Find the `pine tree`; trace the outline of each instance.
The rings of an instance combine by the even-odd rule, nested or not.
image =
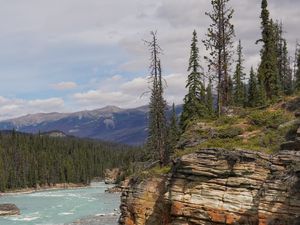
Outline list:
[[[257,106],[258,88],[257,82],[256,75],[254,72],[253,67],[251,67],[250,74],[250,76],[248,86],[248,93],[247,102],[247,106],[252,107],[253,107]]]
[[[295,62],[295,73],[294,77],[295,81],[295,91],[298,92],[300,91],[300,48],[297,48],[297,51],[295,59],[296,59]]]
[[[244,61],[242,51],[243,48],[242,47],[241,40],[239,40],[237,51],[238,58],[236,62],[236,67],[233,78],[233,88],[234,104],[237,106],[243,106],[245,102],[245,98],[244,100],[245,95],[244,90],[245,90],[244,83],[245,75],[243,71],[244,69],[243,63]]]
[[[286,39],[283,36],[283,24],[278,22],[274,24],[273,25],[275,33],[276,48],[278,68],[279,78],[279,87],[282,92],[287,95],[291,95],[293,91],[293,86],[292,71],[290,59],[288,52],[287,43]]]
[[[271,19],[271,25],[273,26],[274,32],[274,38],[276,46],[277,61],[278,67],[279,85],[280,91],[283,91],[283,87],[282,83],[283,79],[283,65],[284,61],[283,42],[284,42],[283,35],[283,27],[282,23],[276,22],[275,24]]]
[[[206,103],[209,115],[212,116],[214,116],[215,112],[214,107],[213,97],[212,90],[212,82],[210,78],[208,85],[206,89]]]
[[[280,88],[277,57],[276,51],[275,34],[274,27],[269,17],[269,12],[267,8],[268,6],[267,0],[262,0],[262,8],[261,17],[262,21],[261,23],[262,35],[262,39],[257,41],[257,43],[262,41],[263,45],[261,52],[261,60],[260,65],[258,71],[258,78],[259,82],[258,82],[261,86],[260,90],[262,95],[265,95],[268,100],[272,100],[280,95]]]
[[[293,82],[291,62],[290,58],[288,54],[287,42],[285,39],[283,42],[283,48],[282,67],[282,71],[281,76],[282,74],[282,79],[281,81],[284,93],[284,94],[289,95],[291,95],[293,92]]]
[[[218,108],[218,115],[221,116],[224,107],[228,106],[229,100],[229,72],[231,65],[233,37],[234,37],[234,27],[231,23],[231,21],[234,11],[232,8],[228,7],[229,0],[212,0],[211,3],[213,8],[211,12],[206,13],[212,21],[212,23],[208,29],[207,39],[202,41],[210,52],[209,56],[204,58],[208,59],[209,67],[209,71],[213,73],[213,77],[217,79]]]
[[[169,125],[168,132],[168,152],[166,157],[170,157],[174,152],[174,148],[175,148],[180,135],[180,132],[178,124],[178,119],[177,117],[175,104],[173,102],[172,108],[172,112]]]
[[[297,68],[297,63],[298,57],[300,46],[299,42],[298,44],[298,39],[296,42],[296,46],[294,55],[293,68],[293,92],[295,89],[296,76]]]
[[[234,101],[234,86],[233,81],[231,77],[232,76],[228,76],[228,105],[233,105]]]
[[[207,109],[205,103],[205,89],[204,85],[202,81],[204,76],[203,70],[199,62],[199,50],[197,45],[198,43],[197,34],[194,30],[192,40],[190,56],[188,70],[190,73],[188,76],[186,87],[188,90],[188,92],[184,99],[183,111],[180,120],[180,124],[182,131],[184,131],[189,122],[197,119],[202,118],[208,115]]]
[[[150,153],[154,159],[159,160],[161,166],[166,163],[166,156],[165,152],[167,144],[167,126],[165,113],[166,109],[166,102],[163,97],[163,93],[164,89],[163,86],[161,65],[159,56],[161,52],[161,49],[158,43],[158,40],[155,32],[151,32],[152,37],[152,41],[146,42],[149,48],[151,55],[150,74],[151,74],[150,78],[152,83],[151,92],[150,102],[149,107],[149,124],[147,145]]]

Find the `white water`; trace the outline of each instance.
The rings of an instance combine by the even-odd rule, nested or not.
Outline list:
[[[7,203],[16,204],[21,212],[21,216],[9,216],[0,218],[0,225],[61,225],[70,223],[82,218],[98,215],[111,215],[116,213],[115,209],[118,209],[120,202],[120,198],[118,194],[113,194],[105,193],[105,190],[109,187],[103,183],[94,183],[89,187],[76,189],[62,190],[56,190],[37,192],[29,194],[17,194],[0,197],[0,204]],[[102,224],[100,220],[99,225],[117,225],[116,221],[110,224],[106,222]]]

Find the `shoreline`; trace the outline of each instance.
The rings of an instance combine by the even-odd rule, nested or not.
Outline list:
[[[112,224],[117,225],[118,223],[119,217],[120,219],[120,214],[118,213],[113,213],[109,214],[100,214],[92,216],[84,217],[72,222],[72,223],[66,225],[97,225],[106,223],[107,224]]]
[[[35,188],[24,188],[20,189],[10,190],[6,192],[0,192],[0,197],[2,196],[6,196],[18,194],[29,194],[42,191],[61,190],[74,189],[85,188],[90,186],[90,183],[89,185],[83,184],[65,183],[57,183],[59,184],[52,185],[48,185],[42,186]]]

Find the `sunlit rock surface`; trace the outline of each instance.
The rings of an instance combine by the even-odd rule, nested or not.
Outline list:
[[[129,188],[124,190],[122,196],[121,214],[120,224],[127,225],[158,225],[162,224],[177,225],[217,225],[221,224],[260,225],[300,225],[300,151],[282,151],[275,155],[271,155],[250,151],[232,151],[221,149],[205,149],[182,157],[176,163],[169,177],[153,178],[138,182],[132,182]]]

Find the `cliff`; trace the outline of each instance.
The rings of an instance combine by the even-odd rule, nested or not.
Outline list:
[[[300,151],[282,151],[274,155],[251,151],[233,151],[222,149],[203,149],[184,156],[177,160],[169,176],[154,177],[139,181],[132,181],[129,187],[123,191],[122,198],[120,225],[213,225],[226,224],[261,225],[300,225]]]
[[[292,97],[287,101],[283,101],[264,109],[234,109],[230,115],[226,115],[216,119],[197,121],[192,122],[178,142],[178,148],[173,156],[174,161],[171,170],[155,169],[156,173],[150,170],[131,180],[128,187],[124,188],[121,199],[121,215],[119,224],[124,225],[259,225],[300,225],[300,102],[300,97]]]

